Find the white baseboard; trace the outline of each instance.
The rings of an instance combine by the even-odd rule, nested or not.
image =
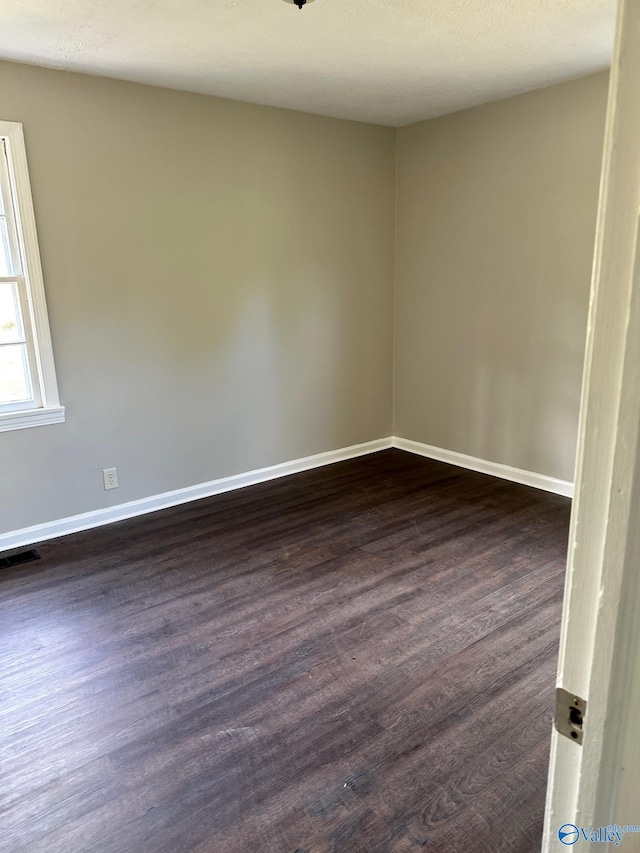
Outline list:
[[[432,459],[569,497],[573,497],[574,483],[539,474],[398,437],[389,437],[315,455],[244,473],[223,478],[117,505],[5,533],[0,535],[0,552],[10,550],[134,517],[222,493],[246,487],[300,472],[369,454],[393,447]]]
[[[394,447],[419,455],[460,467],[540,489],[546,491],[573,498],[574,490],[574,484],[570,481],[563,480],[498,463],[492,462],[457,452],[444,449],[399,437],[393,437],[392,441]]]
[[[292,474],[373,453],[393,447],[392,439],[388,437],[263,468],[156,495],[106,508],[80,514],[6,533],[0,535],[0,552],[33,544],[77,532],[105,525],[203,498],[253,485]]]

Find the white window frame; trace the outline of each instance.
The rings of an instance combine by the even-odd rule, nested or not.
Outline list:
[[[18,275],[3,277],[0,281],[16,282],[19,290],[29,356],[30,379],[33,387],[34,401],[25,406],[0,406],[0,431],[4,431],[65,422],[65,409],[60,403],[57,384],[38,242],[22,124],[0,120],[0,156],[4,157],[3,148],[6,153],[10,194],[21,268]]]

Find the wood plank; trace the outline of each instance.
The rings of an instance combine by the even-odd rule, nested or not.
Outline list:
[[[187,851],[202,853],[402,853],[415,850],[533,853],[540,845],[569,510],[567,499],[391,450],[42,544],[40,562],[0,573],[0,725],[3,734],[0,850],[57,853],[152,853]]]

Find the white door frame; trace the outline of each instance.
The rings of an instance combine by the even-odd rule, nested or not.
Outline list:
[[[582,746],[553,730],[542,853],[568,849],[558,837],[558,829],[567,822],[583,828],[640,823],[640,227],[640,0],[620,0],[615,53],[611,75],[579,434],[575,498],[571,523],[558,677],[558,685],[587,701]],[[640,834],[626,836],[619,849],[640,852]],[[613,849],[579,838],[575,851]]]

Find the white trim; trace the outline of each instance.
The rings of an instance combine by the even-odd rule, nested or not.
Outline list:
[[[123,520],[203,498],[246,487],[300,472],[388,449],[393,446],[391,438],[384,438],[275,465],[144,498],[107,508],[96,510],[6,533],[0,535],[0,551],[12,549]]]
[[[4,139],[7,153],[9,178],[21,258],[23,265],[22,273],[25,279],[29,312],[30,316],[23,319],[33,334],[33,353],[36,365],[31,365],[33,384],[38,386],[38,410],[44,410],[38,419],[37,424],[64,422],[64,410],[61,406],[58,391],[40,255],[22,125],[18,122],[0,121],[0,138]],[[7,419],[2,429],[6,430],[13,428]],[[25,423],[14,427],[32,426],[37,423]]]
[[[62,406],[54,406],[47,408],[21,409],[17,411],[0,413],[0,432],[60,423],[65,423],[65,408]]]
[[[393,436],[311,456],[223,478],[97,510],[5,533],[0,535],[0,552],[120,521],[185,503],[246,487],[300,472],[392,448],[395,448],[456,466],[570,497],[574,494],[572,483],[417,442]],[[20,414],[24,421],[22,427],[35,426],[42,421],[28,423],[28,419],[42,417],[45,413],[39,410]],[[64,409],[59,407],[59,419],[47,422],[54,423],[64,421]]]
[[[558,827],[570,822],[579,827],[637,823],[640,776],[640,731],[637,724],[640,693],[640,456],[640,111],[637,98],[640,85],[640,3],[636,0],[622,0],[619,5],[617,36],[611,73],[598,215],[578,441],[576,491],[569,541],[557,684],[587,701],[582,746],[577,745],[553,730],[543,845],[544,853],[558,850]],[[639,850],[637,841],[631,841],[626,849]]]
[[[398,437],[393,437],[393,447],[456,466],[486,474],[568,497],[573,497],[575,485],[571,482],[486,460],[449,450]]]

